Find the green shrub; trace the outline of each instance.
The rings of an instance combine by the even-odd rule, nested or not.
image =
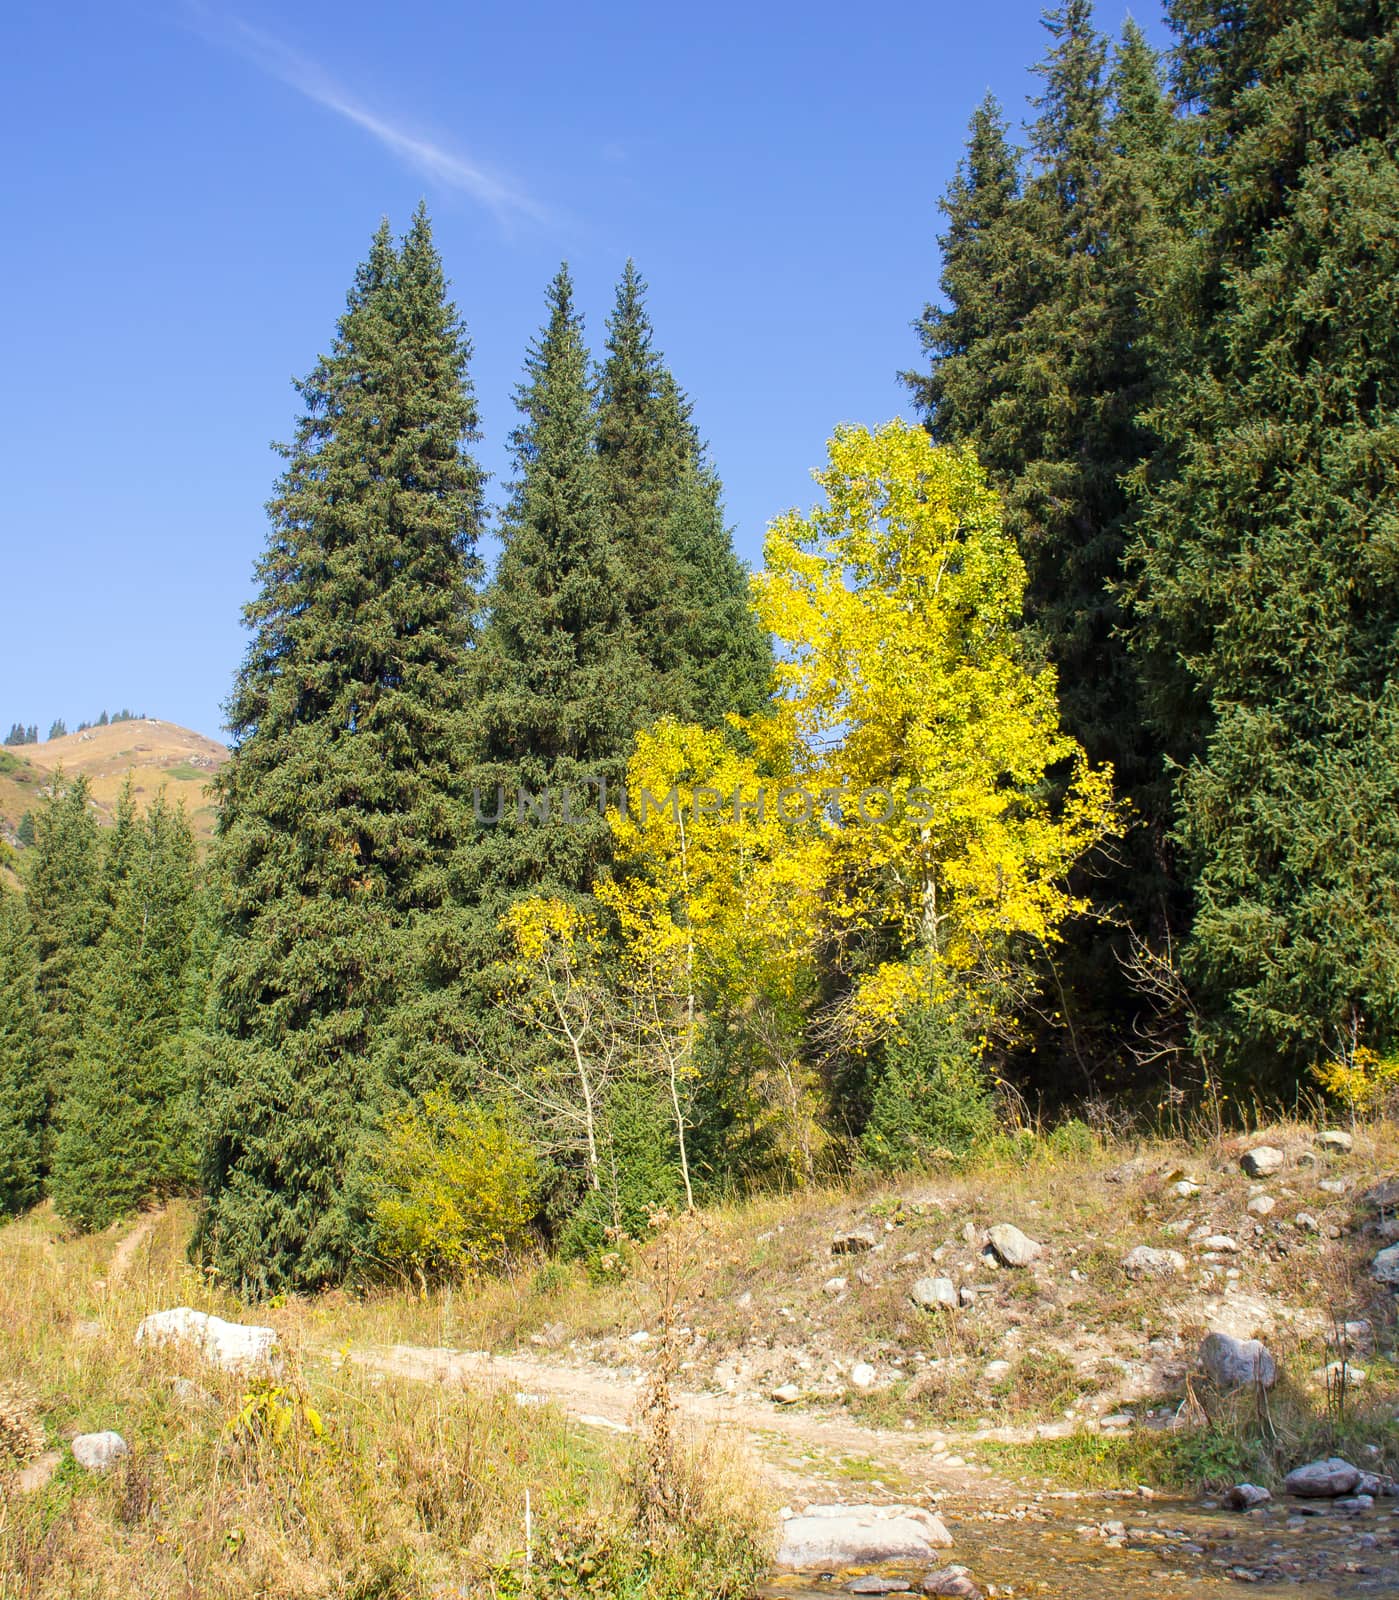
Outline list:
[[[1078,1119],[1071,1119],[1054,1128],[1048,1136],[1047,1144],[1050,1154],[1059,1158],[1090,1158],[1098,1152],[1099,1141],[1087,1124]]]
[[[383,1260],[424,1276],[495,1267],[524,1243],[535,1206],[539,1174],[533,1152],[500,1111],[456,1101],[441,1087],[386,1118],[382,1139],[372,1154],[372,1214],[376,1249]]]
[[[993,1090],[971,1032],[954,1013],[928,1009],[908,1018],[901,1033],[885,1045],[883,1062],[874,1083],[869,1117],[860,1142],[862,1160],[885,1171],[920,1167],[935,1151],[963,1155],[992,1136],[996,1120]]]
[[[561,1257],[596,1262],[611,1252],[621,1235],[642,1236],[653,1208],[675,1209],[681,1203],[682,1193],[673,1127],[665,1101],[648,1085],[623,1083],[612,1089],[605,1108],[600,1145],[600,1189],[588,1192],[560,1230],[558,1244]]]

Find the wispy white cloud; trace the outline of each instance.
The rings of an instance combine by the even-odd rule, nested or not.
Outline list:
[[[282,82],[307,99],[355,125],[416,170],[484,204],[500,217],[525,216],[537,221],[548,221],[547,213],[522,188],[453,149],[393,123],[364,104],[322,68],[280,40],[233,15],[190,0],[186,8],[190,26],[210,43],[241,55],[260,70]]]

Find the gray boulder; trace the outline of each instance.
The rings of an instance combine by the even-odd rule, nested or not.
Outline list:
[[[1207,1335],[1200,1348],[1199,1358],[1202,1368],[1217,1388],[1227,1390],[1258,1384],[1270,1389],[1277,1380],[1277,1367],[1274,1358],[1261,1341],[1254,1339],[1239,1339],[1223,1332],[1215,1331]]]
[[[1353,1148],[1353,1138],[1350,1133],[1339,1129],[1329,1129],[1319,1132],[1314,1141],[1317,1147],[1327,1151],[1340,1154],[1349,1153]]]
[[[1138,1281],[1146,1279],[1165,1279],[1179,1275],[1185,1268],[1185,1258],[1180,1252],[1169,1249],[1158,1249],[1144,1245],[1137,1245],[1128,1251],[1122,1262],[1123,1271],[1130,1278]]]
[[[989,1231],[989,1244],[998,1259],[1007,1267],[1020,1268],[1027,1267],[1042,1254],[1042,1246],[1013,1225],[1002,1223],[993,1226]]]
[[[1280,1170],[1284,1163],[1284,1152],[1276,1147],[1265,1145],[1260,1145],[1244,1153],[1241,1159],[1242,1168],[1250,1177],[1259,1178],[1268,1177]]]
[[[1245,1511],[1272,1502],[1272,1495],[1268,1488],[1245,1482],[1237,1484],[1226,1491],[1222,1498],[1225,1507],[1232,1510]]]
[[[1372,1277],[1379,1282],[1392,1285],[1399,1285],[1399,1243],[1382,1250],[1374,1257],[1371,1270]]]
[[[898,1561],[924,1561],[931,1558],[936,1548],[950,1546],[953,1541],[940,1519],[923,1508],[909,1505],[836,1504],[807,1506],[804,1512],[784,1518],[780,1529],[776,1565],[786,1570],[833,1569]]]
[[[1328,1498],[1335,1499],[1353,1495],[1359,1487],[1363,1476],[1360,1470],[1342,1458],[1332,1457],[1317,1460],[1298,1467],[1288,1474],[1283,1485],[1285,1492],[1302,1498]]]
[[[107,1430],[94,1433],[77,1435],[72,1441],[71,1447],[73,1456],[78,1465],[88,1471],[103,1472],[108,1470],[120,1459],[129,1453],[129,1448],[122,1436],[114,1431]]]
[[[914,1304],[926,1310],[947,1309],[957,1309],[960,1302],[957,1288],[952,1279],[945,1277],[924,1277],[915,1282],[910,1291],[910,1298]]]

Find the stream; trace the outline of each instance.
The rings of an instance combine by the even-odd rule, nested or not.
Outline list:
[[[988,1597],[1049,1597],[1055,1600],[1172,1600],[1240,1593],[1339,1600],[1352,1596],[1399,1596],[1399,1502],[1379,1500],[1371,1510],[1339,1513],[1324,1502],[1287,1502],[1240,1514],[1220,1509],[1210,1501],[1046,1493],[998,1507],[944,1500],[937,1508],[955,1542],[934,1565],[965,1567]],[[929,1565],[853,1569],[840,1573],[776,1574],[756,1591],[755,1600],[800,1600],[843,1593],[855,1577],[872,1573],[909,1581],[915,1596]]]

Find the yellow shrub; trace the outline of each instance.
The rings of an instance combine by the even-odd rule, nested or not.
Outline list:
[[[1382,1109],[1387,1101],[1399,1094],[1399,1055],[1383,1056],[1368,1046],[1357,1045],[1343,1057],[1331,1059],[1312,1066],[1312,1073],[1326,1093],[1344,1102],[1353,1112],[1366,1113]]]
[[[476,1105],[458,1103],[445,1089],[436,1089],[386,1120],[382,1141],[375,1153],[375,1230],[378,1253],[388,1262],[407,1268],[421,1276],[495,1267],[523,1242],[534,1208],[539,1177],[533,1152],[499,1113]]]

